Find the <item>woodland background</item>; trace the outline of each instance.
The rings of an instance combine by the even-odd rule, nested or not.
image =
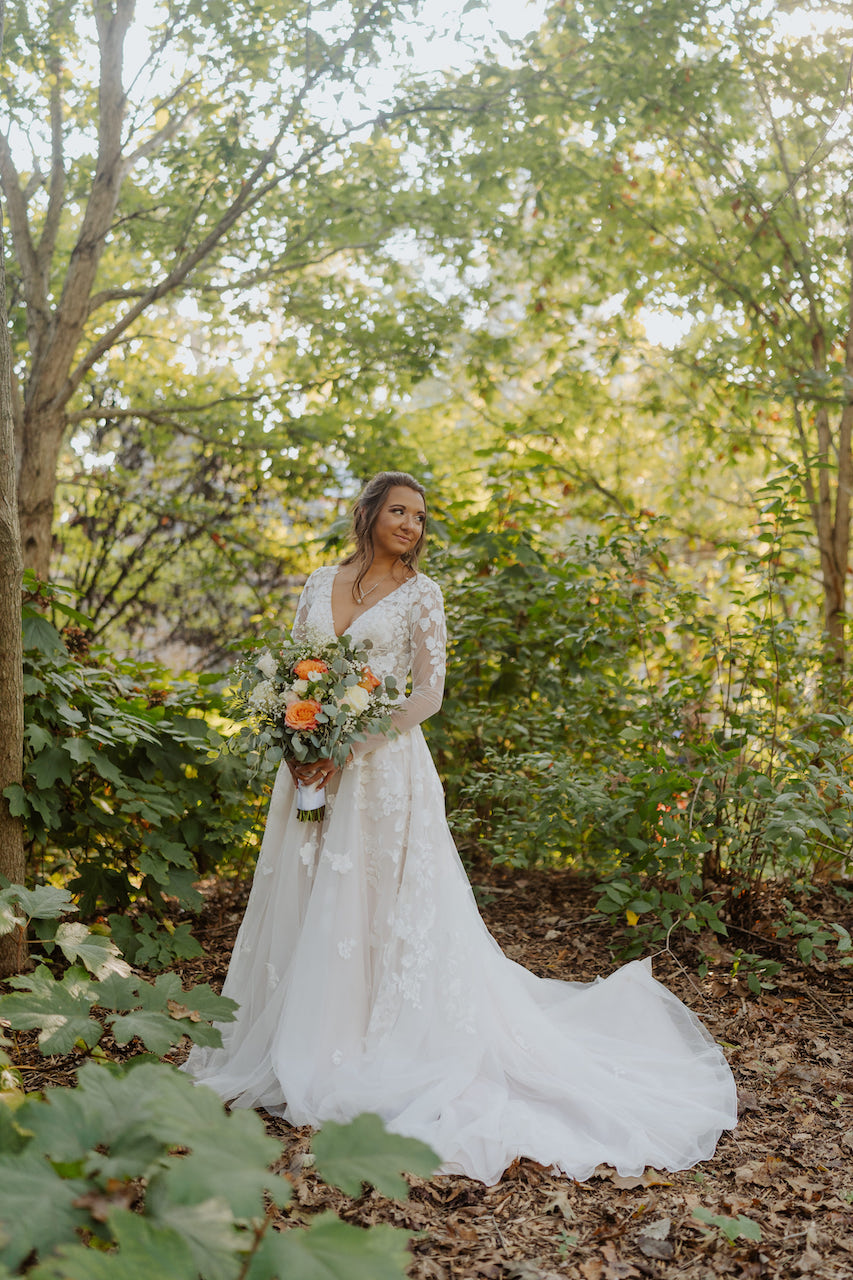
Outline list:
[[[202,1156],[168,1157],[226,1119],[176,1129],[164,1113],[161,1147],[111,1163],[95,1103],[79,1121],[80,1149],[53,1148],[53,1108],[85,1105],[85,1066],[73,1102],[26,1096],[27,1052],[106,1058],[117,1100],[130,1073],[153,1070],[151,1093],[181,1090],[170,1067],[146,1059],[225,1015],[210,986],[182,992],[175,968],[194,980],[219,963],[200,907],[235,892],[252,867],[271,770],[246,755],[228,706],[228,673],[241,647],[291,615],[305,574],[343,549],[352,497],[376,469],[409,469],[427,486],[432,523],[426,568],[444,588],[452,637],[447,701],[427,727],[460,849],[475,877],[572,874],[592,922],[607,920],[608,961],[656,951],[746,1001],[775,1001],[794,972],[815,992],[848,976],[853,810],[848,623],[853,406],[853,18],[848,4],[726,0],[561,0],[531,8],[529,34],[508,36],[482,0],[442,13],[414,2],[1,0],[0,157],[5,282],[0,364],[0,856],[3,889],[0,1015],[15,1033],[3,1075],[12,1110],[0,1108],[0,1185],[18,1189],[25,1158],[49,1235],[0,1238],[0,1266],[44,1277],[82,1275],[127,1276],[162,1246],[177,1277],[303,1275],[261,1208],[273,1151],[259,1136],[244,1199],[201,1179]],[[715,1223],[733,1258],[758,1267],[755,1237]],[[205,1212],[219,1224],[215,1258],[200,1253]],[[381,1265],[397,1276],[407,1261],[389,1244]],[[405,1145],[397,1167],[428,1169]],[[374,1163],[388,1138],[363,1138]],[[354,1275],[349,1236],[341,1275]]]

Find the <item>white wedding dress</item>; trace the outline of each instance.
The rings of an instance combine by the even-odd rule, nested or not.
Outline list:
[[[691,1011],[652,977],[649,964],[636,961],[589,985],[539,978],[504,956],[482,921],[445,819],[443,791],[419,724],[440,706],[444,680],[445,634],[441,592],[421,573],[362,613],[348,630],[355,641],[372,640],[371,667],[379,677],[394,674],[401,689],[411,671],[412,691],[394,715],[398,736],[369,739],[333,782],[323,823],[301,823],[296,818],[296,793],[286,767],[279,770],[247,911],[236,942],[223,993],[240,1003],[237,1022],[222,1025],[222,1049],[193,1049],[185,1068],[234,1106],[263,1108],[298,1125],[348,1120],[365,1111],[379,1113],[391,1130],[425,1140],[442,1156],[443,1168],[494,1184],[514,1158],[524,1156],[583,1180],[604,1162],[625,1175],[638,1175],[646,1166],[679,1170],[711,1156],[722,1131],[736,1124],[736,1086],[721,1050]],[[299,603],[293,636],[335,634],[330,599],[335,566],[312,574]]]

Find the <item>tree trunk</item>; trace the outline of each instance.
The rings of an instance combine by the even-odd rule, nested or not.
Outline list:
[[[0,872],[13,882],[23,883],[25,867],[22,823],[11,815],[8,802],[2,795],[4,788],[22,781],[23,732],[23,685],[21,619],[21,591],[22,561],[17,512],[15,448],[12,391],[12,368],[6,304],[5,271],[5,253],[2,212],[0,207]],[[25,958],[25,935],[20,929],[0,937],[0,978],[19,971]],[[2,44],[5,9],[4,0],[0,0],[0,49]]]
[[[41,580],[48,580],[52,547],[52,534],[59,461],[66,425],[66,413],[61,410],[38,411],[28,407],[25,411],[18,483],[19,489],[18,510],[21,548],[24,562]]]

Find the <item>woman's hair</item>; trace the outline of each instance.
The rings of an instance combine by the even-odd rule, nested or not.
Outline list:
[[[353,586],[353,597],[358,600],[357,591],[373,561],[374,553],[372,530],[390,489],[396,486],[407,487],[420,495],[426,504],[426,492],[423,486],[407,472],[379,472],[366,483],[354,506],[352,516],[352,536],[356,544],[355,551],[342,561],[342,565],[358,564],[358,573]],[[414,547],[404,553],[400,558],[414,572],[425,541],[426,526],[424,522],[420,536]]]

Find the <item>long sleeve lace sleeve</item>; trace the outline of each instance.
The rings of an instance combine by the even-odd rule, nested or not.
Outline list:
[[[446,626],[442,595],[436,584],[424,578],[422,588],[412,603],[409,618],[411,650],[411,690],[392,714],[392,730],[402,734],[420,724],[439,709],[443,698],[446,664]],[[374,750],[383,740],[382,735],[372,735],[354,744],[353,753],[357,759]]]
[[[392,726],[399,733],[405,732],[426,720],[440,708],[443,696],[446,665],[446,626],[442,596],[437,586],[429,581],[413,604],[410,617],[412,644],[412,690],[392,715]]]

